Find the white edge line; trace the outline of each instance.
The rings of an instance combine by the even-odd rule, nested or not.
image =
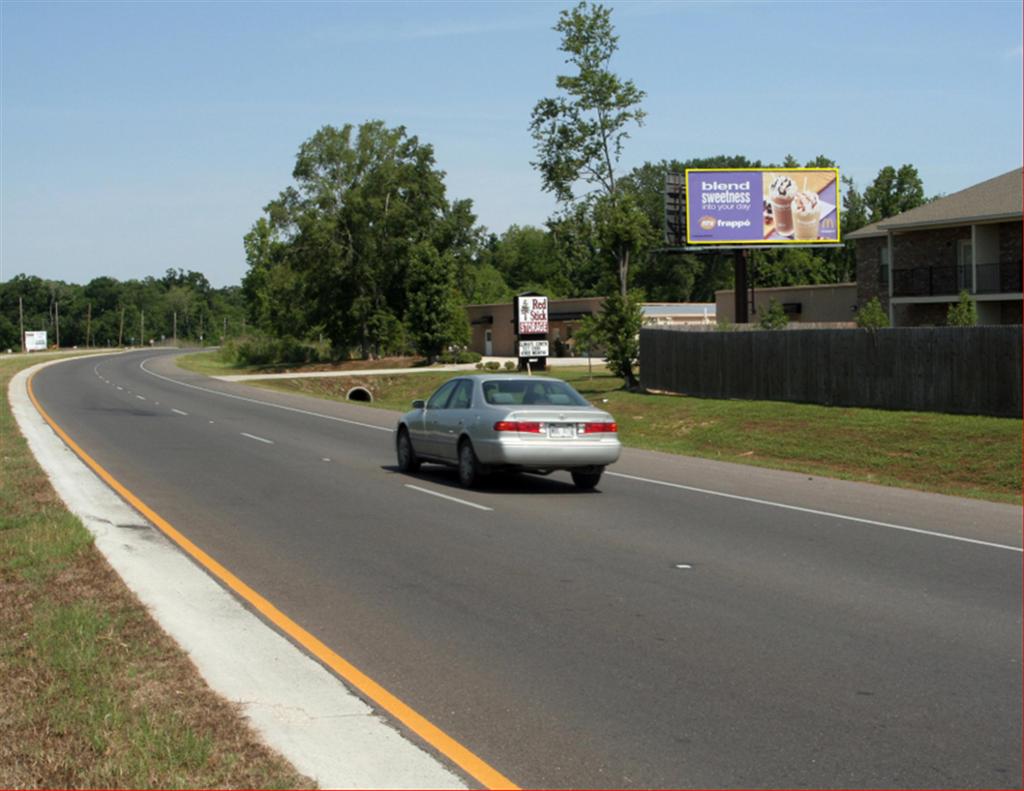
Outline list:
[[[1022,553],[1024,549],[1018,547],[901,525],[797,506],[771,501],[690,486],[614,472],[606,472],[607,475],[709,495],[732,499],[789,510],[876,526],[899,530],[1012,551]]]
[[[172,407],[171,411],[179,415],[184,416],[188,416],[188,413],[178,409]]]
[[[273,403],[229,393],[222,392],[179,381],[155,373],[146,368],[146,362],[154,358],[148,358],[140,363],[140,368],[148,374],[162,380],[184,387],[224,397],[320,418],[386,432],[393,433],[393,428],[383,427],[352,420]]]
[[[410,484],[405,484],[406,488],[412,489],[417,491],[481,510],[488,511],[493,511],[494,509],[489,507],[470,502],[465,500],[448,495]]]
[[[263,443],[270,444],[276,444],[271,440],[264,438],[244,432],[240,432],[241,436],[243,436]]]

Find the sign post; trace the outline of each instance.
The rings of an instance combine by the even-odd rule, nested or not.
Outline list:
[[[549,355],[548,332],[548,313],[549,301],[547,296],[531,293],[515,296],[513,303],[517,342],[517,353],[520,370],[545,369],[546,360]]]

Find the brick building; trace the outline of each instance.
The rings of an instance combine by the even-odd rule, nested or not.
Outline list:
[[[944,325],[949,304],[957,301],[960,291],[967,290],[976,302],[980,324],[1020,324],[1022,319],[1022,179],[1024,172],[1020,168],[845,235],[843,239],[856,241],[857,279],[857,301],[860,306],[877,296],[888,313],[893,326]]]
[[[517,353],[514,316],[512,304],[510,300],[502,303],[464,306],[471,328],[470,349],[486,356],[513,357]],[[551,299],[549,305],[549,327],[548,338],[551,356],[574,356],[576,352],[573,337],[583,318],[598,315],[604,300],[603,296],[571,299]],[[713,303],[644,303],[644,325],[673,326],[692,324],[715,324],[715,307]]]

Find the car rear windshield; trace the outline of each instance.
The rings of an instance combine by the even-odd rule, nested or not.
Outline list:
[[[507,380],[498,379],[483,382],[483,391],[486,402],[493,405],[538,405],[561,406],[589,406],[588,402],[569,385],[559,380],[543,380],[539,379],[528,381],[519,379]]]

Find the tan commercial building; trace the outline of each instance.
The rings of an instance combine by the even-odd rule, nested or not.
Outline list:
[[[774,300],[783,306],[790,323],[836,326],[853,326],[857,305],[857,283],[841,283],[752,289],[753,301],[750,318],[751,323],[756,323],[768,310],[770,301]],[[733,290],[716,291],[717,318],[721,321],[731,323],[735,322],[735,299]]]

